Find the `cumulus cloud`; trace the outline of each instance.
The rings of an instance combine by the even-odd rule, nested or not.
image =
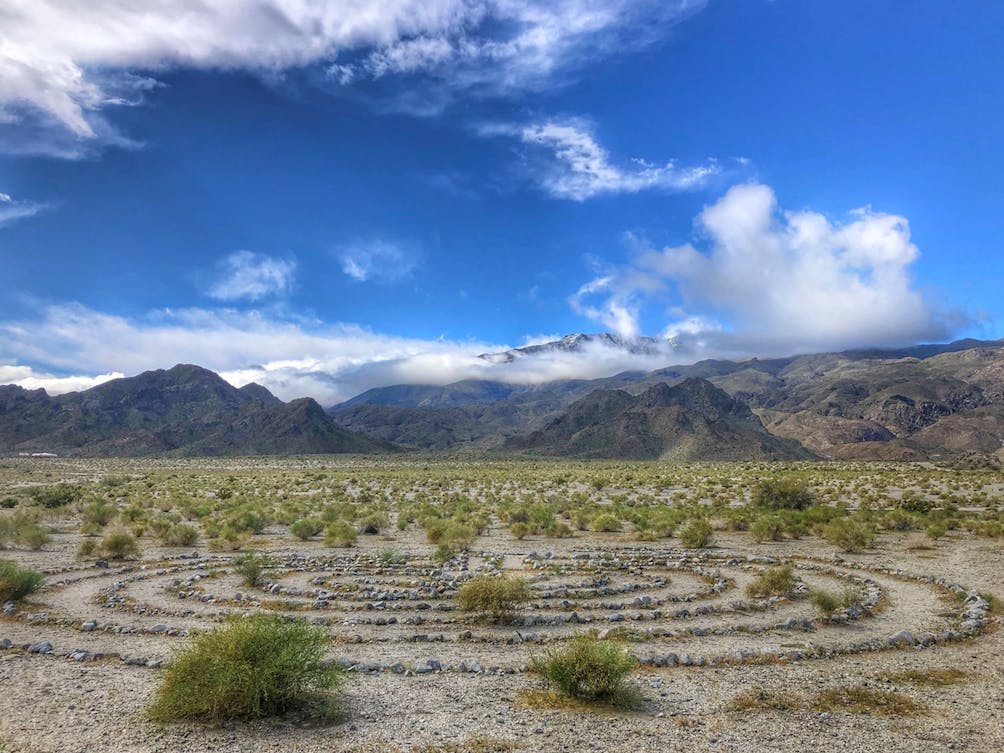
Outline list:
[[[355,325],[283,320],[255,312],[197,309],[157,312],[138,321],[107,314],[74,303],[47,307],[34,319],[0,321],[0,365],[0,381],[47,387],[55,393],[82,388],[122,372],[130,375],[183,362],[194,363],[210,368],[238,387],[251,381],[261,383],[285,400],[310,395],[326,406],[340,402],[368,388],[402,383],[443,384],[467,378],[492,379],[515,383],[537,383],[560,378],[604,377],[627,369],[652,369],[669,364],[670,352],[634,354],[598,343],[579,352],[563,352],[518,358],[509,363],[496,363],[478,356],[507,350],[507,345],[476,341],[426,340],[376,333]],[[52,375],[69,373],[104,376],[61,378]]]
[[[223,301],[236,301],[240,300],[257,301],[269,297],[286,294],[292,289],[296,271],[296,264],[294,260],[278,258],[264,254],[245,250],[241,250],[228,255],[220,264],[220,276],[208,289],[207,294],[212,298]]]
[[[636,193],[647,190],[678,191],[693,190],[705,186],[711,178],[722,171],[714,160],[698,166],[681,167],[673,160],[658,166],[637,157],[621,165],[615,164],[607,151],[597,141],[589,124],[581,120],[545,122],[520,126],[487,126],[483,131],[487,134],[503,134],[515,136],[523,143],[538,148],[546,158],[536,171],[541,188],[552,197],[580,201],[605,194]]]
[[[14,222],[20,219],[31,217],[46,209],[46,205],[38,203],[16,200],[8,194],[4,193],[0,193],[0,227]]]
[[[332,81],[342,85],[406,75],[423,75],[440,90],[497,93],[549,85],[585,61],[647,43],[665,34],[674,22],[704,5],[704,0],[398,0],[361,4],[353,0],[155,0],[127,4],[117,0],[10,0],[0,11],[4,42],[0,47],[0,122],[24,118],[27,112],[41,113],[83,142],[100,136],[103,130],[100,112],[108,106],[136,103],[153,84],[148,74],[175,67],[273,72],[315,65],[327,68]]]
[[[734,187],[697,217],[697,225],[707,247],[701,251],[691,244],[661,250],[643,249],[630,264],[585,283],[570,300],[577,311],[625,335],[637,333],[640,308],[654,300],[667,299],[676,303],[664,335],[673,337],[683,349],[717,355],[785,354],[871,346],[892,346],[946,337],[962,315],[941,309],[916,290],[909,269],[919,255],[906,218],[865,208],[853,211],[846,221],[833,221],[813,210],[782,211],[770,186],[747,184]]]
[[[417,265],[417,253],[407,245],[383,240],[370,240],[354,243],[339,250],[337,254],[343,273],[358,282],[394,283],[407,278],[413,273]]]

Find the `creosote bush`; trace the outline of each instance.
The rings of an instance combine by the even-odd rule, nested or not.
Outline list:
[[[635,667],[636,661],[623,647],[613,642],[599,640],[591,636],[580,635],[572,639],[563,648],[551,650],[533,659],[531,666],[534,671],[544,677],[559,694],[582,701],[603,703],[624,707],[636,706],[639,698],[625,684],[626,678]]]
[[[162,681],[150,710],[151,719],[161,722],[189,720],[217,723],[229,720],[262,718],[300,709],[330,718],[336,699],[332,693],[343,679],[339,665],[323,662],[328,639],[325,629],[300,621],[289,621],[279,616],[255,615],[250,617],[233,618],[219,631],[198,636],[165,667]]]
[[[521,579],[504,576],[483,575],[475,577],[465,583],[458,589],[456,597],[458,607],[463,611],[490,615],[495,620],[502,621],[511,617],[517,608],[530,600],[532,593],[527,584]]]
[[[11,560],[0,560],[0,603],[10,601],[16,601],[37,590],[44,582],[44,576],[39,572],[26,568],[21,567]]]
[[[811,489],[798,479],[790,478],[782,479],[767,479],[760,481],[754,489],[752,497],[753,504],[759,507],[775,510],[804,510],[815,504],[816,498]]]

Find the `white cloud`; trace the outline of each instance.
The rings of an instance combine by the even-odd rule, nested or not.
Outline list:
[[[73,375],[69,376],[58,376],[42,371],[37,371],[31,367],[7,364],[0,364],[0,384],[15,384],[29,390],[42,388],[47,390],[50,394],[60,394],[73,391],[81,391],[117,378],[121,378],[125,375],[120,372],[114,372],[92,376]]]
[[[867,209],[855,210],[847,222],[834,222],[814,211],[780,211],[773,191],[766,185],[746,184],[733,187],[720,200],[703,211],[696,222],[709,247],[702,251],[689,244],[674,248],[642,250],[629,265],[604,274],[583,285],[571,301],[577,311],[623,334],[637,333],[640,308],[654,299],[672,299],[678,303],[664,333],[675,338],[681,348],[710,355],[777,355],[871,346],[891,346],[944,338],[961,315],[941,310],[915,289],[909,269],[920,253],[911,240],[907,218]]]
[[[0,193],[0,227],[18,220],[36,215],[47,208],[45,204],[16,200],[8,194],[4,193]]]
[[[473,341],[425,340],[377,333],[349,324],[327,325],[270,318],[259,313],[199,309],[159,312],[137,321],[98,312],[75,303],[44,308],[35,319],[0,321],[0,365],[0,380],[50,388],[55,393],[91,385],[80,376],[61,383],[53,374],[102,374],[93,383],[123,372],[132,375],[148,369],[166,368],[180,361],[209,367],[237,386],[256,380],[285,400],[310,395],[325,405],[342,401],[368,388],[403,383],[442,384],[466,378],[491,379],[516,383],[536,383],[561,378],[585,378],[606,376],[629,369],[653,369],[670,363],[670,353],[638,355],[598,344],[581,352],[526,356],[506,365],[479,358],[479,354],[506,351],[509,345]]]
[[[256,301],[269,297],[286,294],[291,290],[295,278],[296,264],[293,260],[276,258],[262,253],[241,250],[228,255],[220,264],[220,278],[208,289],[207,294],[214,299],[225,301],[247,300]]]
[[[490,126],[483,131],[488,135],[501,133],[517,136],[523,143],[539,147],[546,152],[548,160],[539,171],[538,178],[542,189],[553,197],[581,201],[604,194],[635,193],[647,190],[680,191],[692,190],[705,186],[710,179],[721,172],[719,165],[714,160],[698,166],[682,167],[673,161],[658,166],[636,157],[623,166],[612,162],[609,153],[597,142],[589,124],[581,120],[557,121],[526,125],[516,128],[505,126]]]
[[[359,282],[393,283],[408,278],[417,267],[417,253],[406,245],[382,240],[370,240],[352,244],[338,251],[337,256],[344,274]]]
[[[704,5],[704,0],[389,0],[377,4],[354,0],[159,0],[131,3],[114,0],[9,0],[0,11],[3,42],[0,46],[0,121],[12,121],[40,113],[82,141],[110,135],[99,113],[108,106],[136,103],[152,84],[150,77],[133,75],[178,67],[271,72],[318,64],[329,67],[332,81],[346,86],[357,80],[419,74],[431,82],[429,89],[492,93],[546,86],[584,62],[646,43],[667,33],[674,22]],[[73,156],[72,145],[62,144],[67,156]]]

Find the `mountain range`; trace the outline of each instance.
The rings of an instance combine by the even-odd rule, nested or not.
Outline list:
[[[0,386],[0,451],[47,452],[69,455],[100,456],[297,454],[353,452],[364,453],[386,451],[390,445],[338,426],[315,400],[307,397],[285,403],[254,382],[237,389],[211,371],[197,366],[180,364],[170,369],[149,371],[130,378],[115,379],[84,391],[50,397],[43,389],[28,390],[12,385]]]
[[[0,386],[0,452],[43,452],[95,456],[369,453],[408,450],[551,456],[686,460],[781,459],[806,458],[924,460],[976,454],[1004,458],[1004,341],[963,340],[894,350],[862,350],[771,359],[715,360],[590,380],[559,380],[538,384],[513,384],[484,380],[466,380],[443,386],[401,385],[372,389],[326,410],[310,397],[284,403],[257,383],[236,388],[212,372],[191,364],[106,382],[88,390],[56,396],[12,385]],[[545,357],[551,352],[573,352],[596,344],[645,354],[673,351],[669,341],[627,340],[603,335],[571,335],[556,341],[482,356],[496,362]]]

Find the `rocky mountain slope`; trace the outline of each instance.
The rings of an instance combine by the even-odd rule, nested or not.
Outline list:
[[[506,441],[506,447],[538,454],[590,458],[693,460],[794,460],[814,457],[796,441],[772,436],[748,407],[704,379],[691,377],[674,386],[660,382],[636,396],[622,390],[597,390],[572,404],[566,411],[538,431]]]
[[[28,390],[12,385],[0,386],[0,452],[54,452],[59,454],[99,456],[297,454],[382,451],[388,445],[335,424],[316,401],[308,398],[284,403],[260,385],[253,384],[237,389],[212,372],[194,365],[178,365],[170,369],[151,371],[129,378],[117,379],[82,392],[50,396],[43,390]]]
[[[397,386],[371,390],[330,411],[335,421],[346,427],[413,448],[455,449],[462,446],[491,447],[513,437],[541,430],[574,403],[596,390],[620,390],[635,396],[658,384],[677,384],[691,377],[703,378],[749,406],[773,435],[793,439],[822,457],[853,459],[937,459],[971,453],[1004,455],[1004,341],[964,340],[888,351],[873,350],[738,361],[710,360],[691,365],[669,367],[645,374],[630,372],[599,380],[563,380],[537,385],[511,385],[492,382],[464,382],[443,386]]]

